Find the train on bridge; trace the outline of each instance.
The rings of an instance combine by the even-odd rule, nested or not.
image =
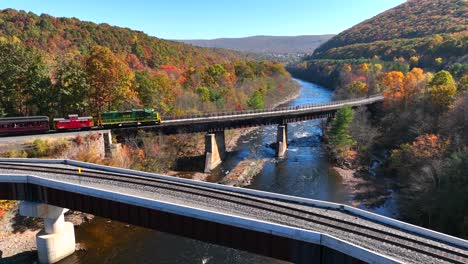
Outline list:
[[[161,123],[161,118],[160,114],[152,109],[133,109],[126,111],[110,111],[101,113],[101,118],[100,119],[90,116],[79,116],[75,114],[62,118],[53,118],[51,121],[48,116],[38,116],[12,117],[0,118],[0,135],[6,135],[24,133],[36,133],[54,131],[81,130],[89,130],[92,128],[107,128],[127,126],[152,125],[156,125]]]

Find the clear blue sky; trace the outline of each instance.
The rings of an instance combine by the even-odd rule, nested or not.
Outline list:
[[[168,39],[204,39],[224,37],[242,37],[256,35],[305,35],[338,33],[364,20],[372,17],[381,12],[405,2],[404,0],[229,0],[112,0],[0,0],[0,9],[10,8],[31,11],[37,14],[45,13],[60,17],[74,17],[84,20],[120,26],[143,31],[150,35]]]

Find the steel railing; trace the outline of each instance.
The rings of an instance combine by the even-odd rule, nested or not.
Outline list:
[[[383,100],[382,94],[377,94],[368,97],[360,98],[355,98],[343,100],[334,101],[325,103],[315,104],[309,104],[297,106],[281,107],[261,109],[251,110],[231,111],[217,112],[197,113],[185,115],[170,115],[162,116],[162,120],[196,119],[199,118],[213,117],[234,116],[252,114],[260,113],[277,112],[289,111],[298,110],[305,110],[319,108],[324,108],[330,106],[336,106],[346,104],[353,103],[365,105],[379,101]]]

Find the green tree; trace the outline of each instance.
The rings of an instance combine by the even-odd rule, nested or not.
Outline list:
[[[436,107],[440,110],[446,110],[454,100],[457,90],[454,80],[452,76],[448,71],[443,70],[436,73],[433,78],[429,84],[429,89],[431,100]]]
[[[143,56],[143,50],[140,44],[139,45],[138,37],[136,36],[134,36],[133,40],[132,49],[132,53],[134,53],[140,60]]]
[[[468,91],[468,74],[464,76],[460,78],[460,79],[458,83],[458,92],[460,93],[464,93],[464,92]]]
[[[46,66],[41,55],[36,50],[27,47],[18,41],[10,42],[6,40],[0,40],[0,106],[6,113],[11,115],[18,114],[26,115],[30,114],[43,113],[50,103],[51,98],[49,93],[50,83]]]
[[[210,101],[210,90],[206,87],[202,86],[197,89],[197,92],[201,100],[204,102]]]
[[[462,63],[464,64],[458,63],[456,63],[452,65],[448,69],[455,79],[459,79],[463,77],[464,75],[468,74],[468,63]]]
[[[466,195],[468,191],[468,177],[466,173],[468,170],[468,149],[466,149],[461,151],[453,153],[446,162],[441,174],[441,186],[437,196],[434,200],[437,204],[434,214],[437,218],[433,220],[433,225],[437,230],[441,230],[442,232],[460,236],[466,240],[468,237],[468,196]]]
[[[347,150],[351,147],[356,143],[354,139],[350,136],[349,127],[354,117],[354,113],[351,107],[345,107],[340,109],[336,112],[336,116],[332,123],[329,133],[330,143],[335,146],[339,151],[343,151]]]
[[[173,90],[173,85],[171,81],[167,75],[163,73],[151,75],[147,70],[144,71],[140,71],[135,74],[136,89],[139,98],[145,107],[149,107],[153,108],[162,113],[170,113],[173,109],[173,105],[175,98]]]
[[[57,107],[60,111],[62,115],[73,113],[84,113],[89,101],[89,97],[88,93],[90,89],[87,79],[87,75],[81,60],[82,59],[78,58],[67,58],[60,62],[55,72],[55,86],[57,99]]]
[[[263,109],[264,107],[264,98],[263,94],[259,91],[255,91],[249,99],[247,103],[247,106],[252,109]]]
[[[227,73],[226,69],[220,64],[213,64],[215,65],[208,66],[205,70],[204,74],[203,75],[203,80],[206,85],[210,87],[216,87],[218,86],[217,82],[220,77]]]

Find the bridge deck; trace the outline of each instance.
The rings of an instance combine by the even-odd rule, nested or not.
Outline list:
[[[123,196],[137,197],[172,205],[206,211],[216,214],[242,218],[326,234],[384,256],[396,262],[411,263],[468,263],[468,241],[454,238],[420,228],[414,228],[409,225],[400,226],[384,217],[376,217],[368,213],[351,212],[344,207],[334,204],[255,191],[206,183],[200,183],[182,179],[176,179],[159,175],[119,169],[110,169],[105,167],[76,163],[72,165],[16,162],[5,159],[0,161],[0,182],[11,181],[11,177],[1,175],[33,175],[38,179],[45,179],[52,182],[66,183],[72,186],[83,186],[101,190]],[[26,181],[33,184],[32,177],[28,177]],[[79,174],[77,165],[83,170]]]
[[[162,125],[171,125],[189,123],[193,124],[203,122],[218,122],[238,120],[252,119],[274,117],[279,117],[286,118],[292,115],[309,114],[332,111],[348,106],[354,107],[372,104],[383,101],[384,97],[381,95],[374,95],[374,96],[363,98],[358,98],[339,101],[333,101],[328,103],[320,104],[287,107],[271,109],[250,110],[218,113],[204,114],[189,116],[184,116],[171,119],[167,117],[162,121]]]
[[[103,130],[103,127],[94,127],[90,128],[91,131],[102,132],[109,129],[116,133],[134,133],[140,130],[154,131],[166,134],[192,133],[221,131],[227,129],[232,129],[277,124],[281,124],[308,120],[332,116],[337,110],[346,106],[356,107],[370,105],[383,101],[384,97],[378,94],[368,97],[351,99],[326,103],[269,109],[250,110],[214,113],[204,113],[185,116],[164,116],[161,123],[156,125],[140,124],[125,124],[121,126],[110,127]],[[51,130],[47,132],[32,132],[27,135],[32,135],[43,134],[48,135],[57,133],[74,135],[81,132],[73,131],[57,131]],[[15,135],[7,134],[1,136],[7,138],[4,142],[9,141],[8,138],[21,136],[19,134]]]

